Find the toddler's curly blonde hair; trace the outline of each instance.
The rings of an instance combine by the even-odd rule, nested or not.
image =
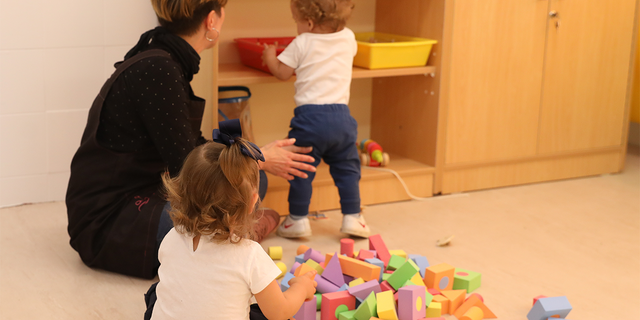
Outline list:
[[[327,28],[335,32],[344,28],[348,19],[350,18],[354,5],[352,0],[292,0],[291,3],[293,7],[297,10],[301,19],[310,20],[316,25]]]

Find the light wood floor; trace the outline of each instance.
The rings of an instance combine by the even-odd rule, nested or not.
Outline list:
[[[425,255],[433,265],[442,262],[482,273],[482,287],[476,291],[484,296],[486,304],[502,319],[525,319],[533,298],[538,295],[556,296],[566,295],[573,307],[569,319],[640,319],[640,156],[637,147],[629,150],[625,172],[619,174],[491,190],[432,198],[422,202],[415,201],[373,206],[366,209],[366,218],[374,233],[380,233],[390,249],[402,249],[409,253]],[[0,209],[0,319],[141,319],[144,311],[143,294],[152,282],[90,269],[84,266],[68,244],[64,203],[58,202]],[[339,250],[340,216],[338,212],[327,212],[329,219],[311,222],[314,236],[305,241],[285,240],[272,235],[263,242],[263,246],[283,246],[285,262],[290,268],[298,245],[303,243],[325,253]],[[450,247],[435,247],[436,240],[449,235],[456,235]],[[368,248],[368,240],[356,240],[356,249]]]

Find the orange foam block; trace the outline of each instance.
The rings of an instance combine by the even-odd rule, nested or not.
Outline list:
[[[449,301],[449,314],[454,314],[457,309],[464,303],[466,294],[466,290],[462,289],[460,290],[446,290],[441,292],[442,295],[446,297]]]
[[[459,320],[482,320],[484,316],[483,312],[479,307],[475,306],[469,309]]]
[[[298,255],[303,254],[309,249],[311,249],[308,246],[304,245],[300,245],[297,249],[296,254]]]
[[[440,264],[428,267],[425,270],[425,275],[423,280],[427,288],[434,288],[440,290],[452,290],[454,282],[455,271],[454,267],[450,265],[445,263]]]
[[[448,314],[449,314],[450,306],[450,302],[448,298],[442,295],[435,295],[434,297],[433,295],[432,303],[435,302],[439,303],[441,306],[441,315]]]
[[[373,280],[378,280],[380,275],[381,268],[372,264],[355,259],[340,255],[338,255],[340,264],[343,274],[356,278],[362,278],[365,282]],[[327,254],[325,261],[329,261],[334,254]]]
[[[314,271],[315,269],[311,266],[305,263],[303,263],[295,270],[294,275],[297,276],[303,275],[310,271]]]
[[[483,312],[483,318],[489,319],[492,318],[498,318],[484,303],[479,297],[479,295],[471,294],[467,299],[459,308],[455,311],[454,316],[459,319],[464,316],[466,312],[474,306],[480,308]]]

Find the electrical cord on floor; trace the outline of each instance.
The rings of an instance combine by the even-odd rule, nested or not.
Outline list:
[[[362,166],[362,168],[365,168],[371,170],[375,170],[380,171],[389,172],[396,176],[403,187],[408,196],[412,199],[420,201],[424,201],[433,198],[426,198],[414,196],[409,190],[405,182],[404,181],[396,171],[389,169],[377,167]]]

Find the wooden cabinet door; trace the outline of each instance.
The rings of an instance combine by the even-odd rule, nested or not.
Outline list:
[[[548,0],[455,0],[454,6],[448,97],[445,164],[482,162],[531,156],[536,155],[538,126],[542,80]]]
[[[593,0],[550,0],[550,13],[556,17],[548,16],[548,33],[540,125],[539,154],[546,154],[621,145],[623,141],[624,118],[630,69],[636,0],[617,0],[613,1]]]

